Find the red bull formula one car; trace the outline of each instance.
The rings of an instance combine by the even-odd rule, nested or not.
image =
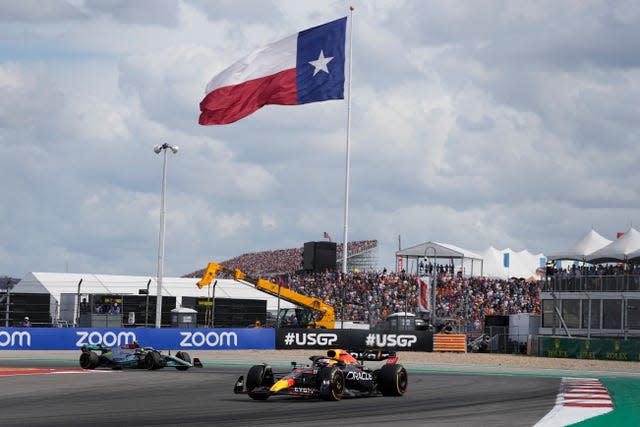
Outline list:
[[[381,394],[385,396],[401,396],[405,393],[408,383],[408,375],[406,369],[399,363],[395,352],[371,350],[352,354],[342,349],[329,349],[326,355],[310,356],[311,364],[302,366],[292,361],[293,368],[290,372],[278,374],[267,364],[256,365],[250,368],[245,380],[243,376],[239,377],[234,388],[235,393],[246,393],[254,400],[264,400],[274,395],[283,395],[322,399],[330,401],[337,401],[344,397],[352,397],[371,396]],[[364,360],[381,361],[386,359],[386,363],[377,369],[370,369],[364,366]]]

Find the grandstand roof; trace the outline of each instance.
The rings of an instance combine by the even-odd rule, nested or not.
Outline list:
[[[451,244],[430,241],[401,250],[396,252],[396,258],[402,257],[419,259],[424,257],[428,258],[443,259],[460,259],[461,266],[466,264],[470,266],[470,270],[465,270],[467,274],[474,275],[474,267],[475,261],[480,261],[480,274],[483,275],[483,265],[484,261],[482,256],[470,251]]]
[[[15,285],[12,292],[17,293],[49,293],[60,302],[60,295],[70,293],[74,294],[78,292],[78,284],[81,279],[80,294],[100,294],[137,295],[140,289],[146,289],[149,279],[149,295],[157,296],[157,283],[156,278],[145,276],[108,275],[89,273],[82,274],[70,273],[30,272]],[[276,311],[278,307],[278,298],[231,279],[218,279],[215,291],[215,298],[267,300],[267,310]],[[183,296],[205,298],[211,295],[211,291],[207,287],[200,289],[196,286],[197,278],[185,278],[165,277],[162,281],[162,296],[176,296],[177,304],[180,304]],[[296,306],[281,299],[280,308],[292,308]]]
[[[435,258],[461,258],[483,260],[483,257],[471,251],[449,244],[429,241],[421,244],[397,251],[395,256],[400,257],[400,256],[409,257],[431,257],[433,254],[433,249],[435,249]]]

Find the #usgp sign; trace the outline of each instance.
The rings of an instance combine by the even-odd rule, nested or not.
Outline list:
[[[426,331],[376,331],[337,329],[286,329],[276,330],[276,349],[307,349],[330,348],[343,348],[353,350],[370,348],[403,351],[433,351],[433,333]]]
[[[0,328],[0,350],[74,350],[89,344],[101,344],[111,348],[136,341],[142,346],[147,346],[165,350],[181,349],[186,350],[193,349],[214,350],[265,349],[274,349],[275,330],[266,328],[203,329],[186,329],[168,328],[164,329],[140,328],[115,328],[111,329],[97,328]]]

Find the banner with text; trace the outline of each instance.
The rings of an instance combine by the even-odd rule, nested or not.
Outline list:
[[[546,337],[541,339],[541,355],[545,357],[587,359],[627,361],[640,361],[640,341],[636,340],[608,339],[592,339],[558,338]]]
[[[286,329],[276,330],[276,349],[316,349],[343,348],[349,350],[361,350],[369,348],[403,351],[433,351],[433,333],[426,331],[379,331],[336,329]]]
[[[136,341],[142,346],[155,348],[160,350],[189,349],[215,350],[256,349],[274,349],[275,329],[265,328],[201,329],[189,329],[167,328],[163,329],[143,328],[0,328],[0,350],[73,350],[81,348],[84,344],[102,344],[108,347],[118,346]]]

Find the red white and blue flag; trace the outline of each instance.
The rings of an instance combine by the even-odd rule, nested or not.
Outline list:
[[[344,98],[346,17],[309,29],[267,45],[238,61],[214,77],[207,85],[205,98],[201,101],[199,123],[203,125],[215,125],[232,123],[249,115],[267,104],[294,105]]]

